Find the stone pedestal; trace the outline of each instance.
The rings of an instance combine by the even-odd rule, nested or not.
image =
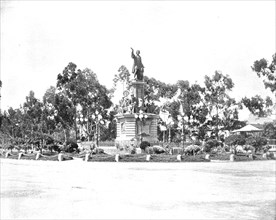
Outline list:
[[[154,114],[149,113],[145,113],[143,114],[148,116],[142,120],[135,118],[135,114],[126,114],[116,115],[117,121],[117,125],[116,146],[117,146],[125,148],[126,146],[130,146],[134,139],[136,139],[136,144],[139,144],[141,140],[141,133],[143,134],[142,139],[143,141],[147,141],[151,143],[152,144],[156,143],[158,141],[157,134],[157,121],[159,116]]]
[[[132,83],[131,81],[132,92],[135,98],[140,99],[142,99],[143,101],[144,97],[144,91],[145,85],[146,83],[142,81],[133,81]]]
[[[137,101],[135,111],[126,113],[119,114],[115,116],[117,120],[117,125],[116,146],[124,150],[127,146],[131,146],[132,144],[137,145],[141,144],[141,140],[150,142],[152,145],[158,141],[157,134],[157,121],[159,117],[158,115],[150,113],[145,113],[144,105],[144,91],[146,83],[142,81],[131,81],[131,87],[132,93]],[[136,139],[136,143],[133,143],[134,139]],[[144,111],[140,112],[138,110],[144,110]],[[142,116],[140,119],[138,115]],[[142,138],[140,137],[142,133]]]

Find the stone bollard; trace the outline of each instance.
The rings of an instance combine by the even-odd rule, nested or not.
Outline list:
[[[251,152],[248,156],[249,158],[253,160],[253,154]]]
[[[146,161],[150,161],[151,155],[147,154],[149,155],[146,155]]]
[[[208,154],[206,154],[205,157],[206,160],[210,160],[210,155]]]
[[[233,162],[235,160],[234,155],[235,154],[230,154],[230,161]]]
[[[40,156],[40,152],[38,152],[35,159],[38,160]]]
[[[115,161],[118,162],[119,162],[119,154],[116,154],[115,157]]]
[[[136,154],[141,154],[141,148],[136,148]]]
[[[177,161],[181,161],[181,155],[179,155],[181,154],[177,155]]]
[[[267,159],[267,154],[265,153],[261,156],[265,159]]]
[[[90,155],[91,154],[87,153],[85,155],[85,160],[83,161],[88,162]]]
[[[63,155],[64,154],[60,153],[58,155],[58,161],[62,161],[63,159]]]
[[[18,160],[20,160],[23,154],[24,153],[19,153],[18,156]]]
[[[5,157],[5,158],[9,158],[8,157],[10,154],[10,152],[6,152]]]

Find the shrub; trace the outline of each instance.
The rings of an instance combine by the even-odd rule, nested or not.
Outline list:
[[[256,151],[260,151],[264,145],[265,146],[267,143],[267,139],[263,137],[255,136],[251,136],[246,139],[246,144],[251,145],[254,147],[255,147]]]
[[[211,151],[214,147],[218,147],[220,144],[220,142],[215,139],[211,139],[207,141],[204,146],[204,151],[207,152],[211,152]]]
[[[132,154],[136,154],[136,149],[134,148],[132,149],[131,149],[130,153]]]
[[[233,145],[243,145],[241,146],[245,145],[246,141],[246,138],[244,136],[240,135],[231,135],[225,138],[225,144],[232,146]]]
[[[271,146],[267,145],[263,146],[262,148],[264,152],[264,153],[268,152],[268,150],[272,148]]]
[[[194,155],[200,151],[202,149],[197,145],[191,145],[187,147],[186,147],[184,151],[184,154],[187,155]]]
[[[153,146],[153,150],[155,154],[161,154],[166,152],[164,148],[160,146]]]
[[[71,153],[75,151],[79,152],[78,151],[78,147],[77,143],[76,143],[72,141],[68,141],[65,146],[64,149],[65,152]]]
[[[151,145],[150,144],[148,141],[142,141],[140,145],[140,147],[143,151],[144,150]]]

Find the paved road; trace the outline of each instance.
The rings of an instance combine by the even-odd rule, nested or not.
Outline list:
[[[207,163],[103,163],[76,161],[53,162],[49,161],[34,161],[1,159],[1,219],[101,219],[151,219],[171,219],[175,218],[182,219],[275,219],[276,215],[275,188],[275,175],[276,161],[270,161]]]

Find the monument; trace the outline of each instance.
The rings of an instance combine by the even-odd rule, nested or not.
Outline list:
[[[144,66],[138,49],[135,56],[134,51],[131,47],[131,56],[134,61],[132,71],[134,78],[131,82],[130,86],[130,90],[124,92],[123,102],[121,104],[120,108],[120,112],[115,116],[117,121],[117,131],[115,144],[121,148],[125,148],[132,145],[135,140],[138,146],[142,141],[147,141],[152,144],[158,142],[157,133],[157,123],[159,116],[148,111],[145,105],[144,94],[145,87],[144,76]]]

